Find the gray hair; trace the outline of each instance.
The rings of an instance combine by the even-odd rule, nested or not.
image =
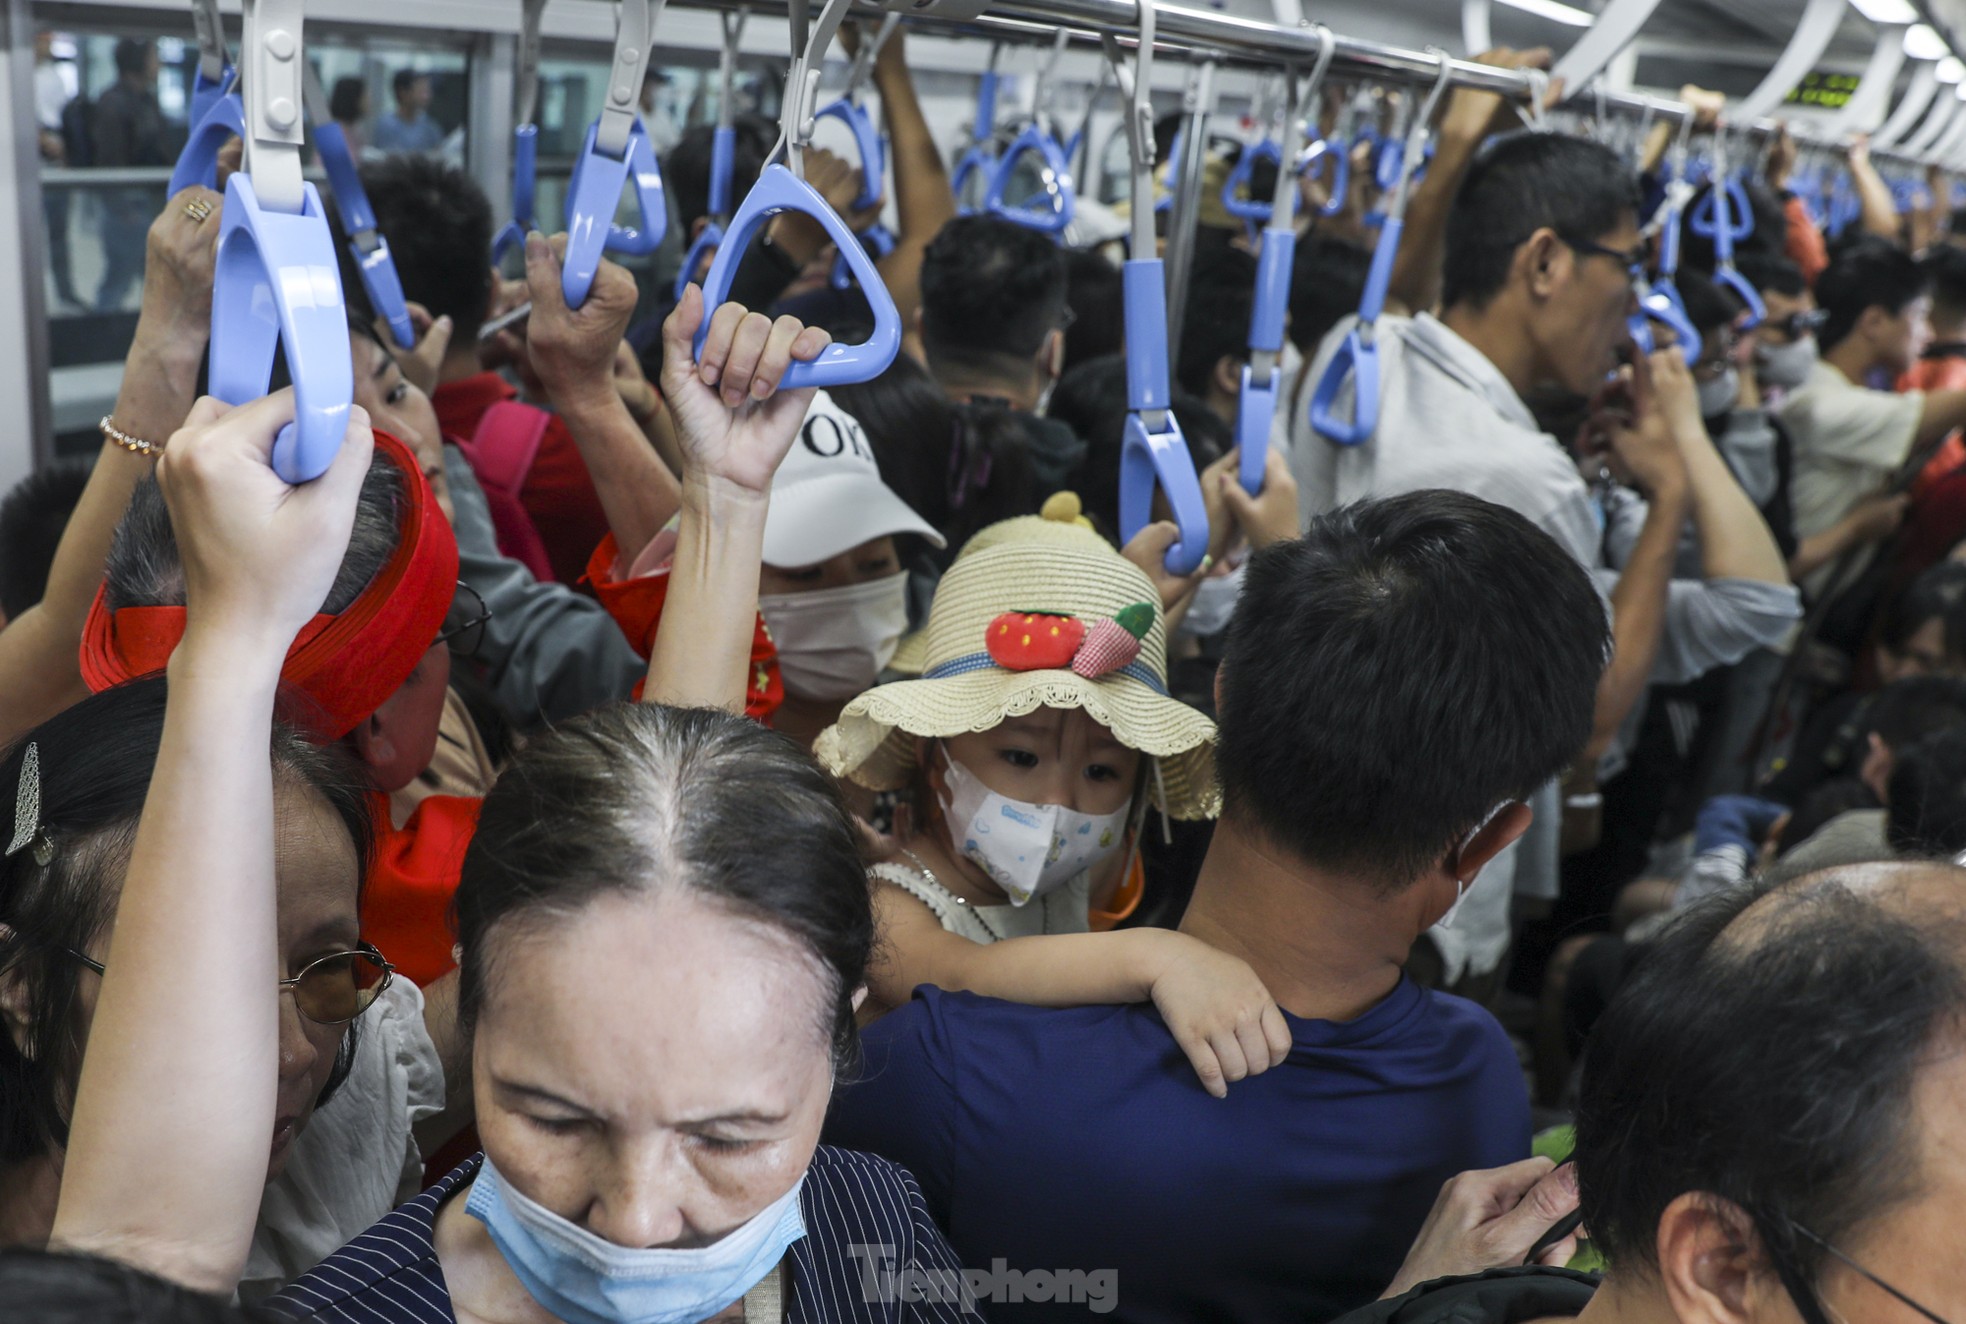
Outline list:
[[[152,476],[139,483],[116,530],[106,564],[105,604],[113,611],[128,607],[181,606],[185,603],[184,573],[178,544],[162,492]],[[321,610],[332,615],[348,608],[382,570],[398,547],[402,513],[410,492],[402,469],[379,453],[363,482],[349,547]]]

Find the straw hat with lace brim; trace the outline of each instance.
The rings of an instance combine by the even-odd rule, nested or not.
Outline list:
[[[813,753],[830,772],[876,790],[903,789],[915,779],[918,740],[991,730],[1007,719],[1046,707],[1082,709],[1125,745],[1157,760],[1146,780],[1154,801],[1175,818],[1215,817],[1221,805],[1213,767],[1214,725],[1205,715],[1166,694],[1166,625],[1152,581],[1089,528],[1030,515],[979,532],[943,577],[922,637],[923,677],[879,686],[848,702],[838,722],[820,735]]]

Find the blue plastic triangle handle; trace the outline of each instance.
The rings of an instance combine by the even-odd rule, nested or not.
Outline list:
[[[494,264],[501,264],[507,253],[523,246],[526,234],[534,225],[537,144],[538,130],[536,125],[524,124],[514,130],[513,187],[512,219],[494,237],[491,256]]]
[[[1328,139],[1321,139],[1309,145],[1303,160],[1307,171],[1326,161],[1330,162],[1327,187],[1331,196],[1319,209],[1322,216],[1334,216],[1343,210],[1348,200],[1351,171],[1349,153],[1343,146]]]
[[[1318,433],[1338,445],[1353,446],[1369,440],[1376,431],[1379,408],[1379,364],[1375,325],[1383,310],[1404,221],[1389,217],[1378,238],[1357,321],[1328,364],[1314,390],[1309,407],[1310,423]],[[1337,401],[1347,377],[1354,378],[1354,415],[1348,420],[1337,411]]]
[[[1075,215],[1076,201],[1067,154],[1054,138],[1034,124],[1027,125],[995,162],[985,191],[984,208],[995,215],[1046,234],[1057,235],[1069,226]],[[1021,157],[1035,153],[1042,161],[1046,179],[1042,205],[1006,202],[1005,194]]]
[[[851,229],[818,192],[782,164],[768,165],[733,217],[704,282],[705,318],[695,337],[695,353],[700,356],[709,331],[709,315],[727,301],[739,264],[757,233],[774,215],[793,210],[817,220],[836,244],[866,296],[874,317],[874,329],[861,344],[831,344],[812,362],[794,362],[781,380],[782,388],[824,387],[865,382],[883,373],[898,354],[902,335],[901,318],[871,259]]]
[[[1157,485],[1164,494],[1181,536],[1167,551],[1164,564],[1172,575],[1188,575],[1198,569],[1208,549],[1209,520],[1190,451],[1175,416],[1169,410],[1159,428],[1150,430],[1140,413],[1128,414],[1122,445],[1120,484],[1120,515],[1122,539],[1128,542],[1151,521],[1153,493]]]
[[[210,393],[229,404],[243,404],[267,394],[276,345],[283,348],[296,396],[296,420],[282,428],[273,451],[273,468],[289,484],[310,481],[327,470],[345,439],[354,388],[347,317],[330,228],[315,185],[306,183],[301,213],[262,211],[248,175],[239,171],[228,180],[217,254],[210,349]]]
[[[1259,142],[1245,147],[1222,187],[1221,200],[1225,210],[1231,215],[1249,222],[1268,223],[1272,213],[1272,205],[1269,200],[1257,197],[1251,185],[1256,165],[1266,161],[1281,167],[1282,153],[1280,145],[1272,139],[1265,138]]]
[[[206,78],[201,69],[194,77],[194,84],[189,100],[187,122],[194,127],[204,120],[218,99],[232,91],[236,78],[236,69],[228,61],[224,66],[220,79],[215,81]]]
[[[851,205],[854,210],[861,211],[878,205],[884,198],[886,155],[883,136],[864,107],[856,101],[843,97],[816,111],[815,120],[830,118],[837,119],[847,126],[853,136],[862,174],[860,191]]]
[[[951,189],[957,201],[960,214],[967,215],[972,214],[978,209],[964,205],[964,199],[976,179],[981,178],[987,182],[995,167],[995,158],[981,146],[971,146],[958,161],[951,177]]]
[[[596,140],[598,124],[590,126],[582,153],[577,157],[568,190],[567,217],[568,244],[563,272],[563,294],[570,308],[583,306],[605,250],[643,256],[656,251],[666,231],[667,213],[659,167],[639,119],[632,127],[624,156],[618,160],[598,150]],[[618,226],[612,221],[624,190],[632,178],[639,209],[639,227]]]
[[[315,147],[331,186],[335,207],[372,310],[388,324],[393,341],[402,349],[414,349],[417,340],[387,238],[378,226],[341,126],[331,120],[314,126]]]
[[[1662,276],[1654,281],[1640,304],[1642,318],[1672,328],[1686,362],[1690,364],[1698,360],[1702,352],[1703,340],[1692,323],[1674,283],[1669,277]]]
[[[688,248],[678,272],[672,291],[675,301],[680,302],[688,286],[700,279],[699,274],[708,256],[721,245],[724,235],[722,227],[713,222],[707,222]]]
[[[170,197],[195,184],[215,189],[217,185],[219,152],[230,138],[245,136],[244,110],[235,79],[230,82],[222,93],[211,99],[206,114],[196,122],[175,164],[168,187]]]

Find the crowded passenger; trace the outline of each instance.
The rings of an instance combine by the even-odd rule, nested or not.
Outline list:
[[[1249,101],[1248,137],[1125,87],[1136,140],[999,171],[1042,192],[957,210],[944,37],[972,54],[977,34],[933,13],[888,23],[863,92],[885,152],[799,117],[829,72],[790,87],[726,26],[754,86],[718,115],[668,19],[607,87],[674,232],[646,252],[571,205],[567,233],[508,217],[484,137],[482,53],[438,120],[421,54],[386,76],[393,107],[372,116],[375,68],[332,85],[360,175],[279,218],[323,255],[305,282],[268,220],[313,160],[264,133],[220,150],[214,187],[104,192],[102,300],[120,307],[141,275],[130,350],[93,460],[43,465],[0,501],[0,1316],[158,1324],[817,1324],[1082,1318],[1320,1324],[1822,1324],[1964,1317],[1956,1092],[1966,910],[1966,273],[1941,224],[1951,182],[1913,175],[1901,150],[1752,127],[1719,94],[1684,88],[1669,112],[1546,82],[1551,53],[1497,49],[1484,80],[1443,64],[1436,99],[1397,73],[1338,57],[1305,127],[1294,230],[1229,215],[1230,170],[1270,128]],[[165,166],[179,103],[156,41],[125,37],[83,156]],[[560,205],[551,138],[578,138],[580,78],[556,70],[534,100],[540,220]],[[1024,122],[1063,138],[1065,59],[958,148],[1004,152]],[[1275,62],[1204,9],[1163,8],[1163,56],[1214,30],[1233,64]],[[267,380],[209,361],[228,318],[249,307]],[[69,161],[68,109],[53,117],[52,37],[34,88],[44,156]],[[757,189],[769,215],[734,253],[693,247]],[[277,41],[241,57],[258,129]],[[274,277],[241,302],[233,283],[255,250]],[[1730,247],[1698,211],[1744,200]],[[1386,132],[1422,105],[1417,162]],[[845,0],[791,27],[830,42]],[[1155,199],[1128,197],[1126,163],[1155,174]]]

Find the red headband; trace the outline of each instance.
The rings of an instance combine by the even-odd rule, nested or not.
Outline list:
[[[285,685],[305,696],[304,710],[282,714],[325,739],[338,739],[368,717],[402,685],[431,646],[449,612],[460,564],[456,540],[412,453],[395,438],[376,431],[376,460],[394,463],[409,485],[397,546],[389,561],[349,607],[337,615],[319,614],[303,627],[289,651],[282,675]],[[94,693],[163,669],[184,632],[186,611],[180,606],[107,609],[103,589],[99,588],[83,634],[80,656],[82,676]]]

